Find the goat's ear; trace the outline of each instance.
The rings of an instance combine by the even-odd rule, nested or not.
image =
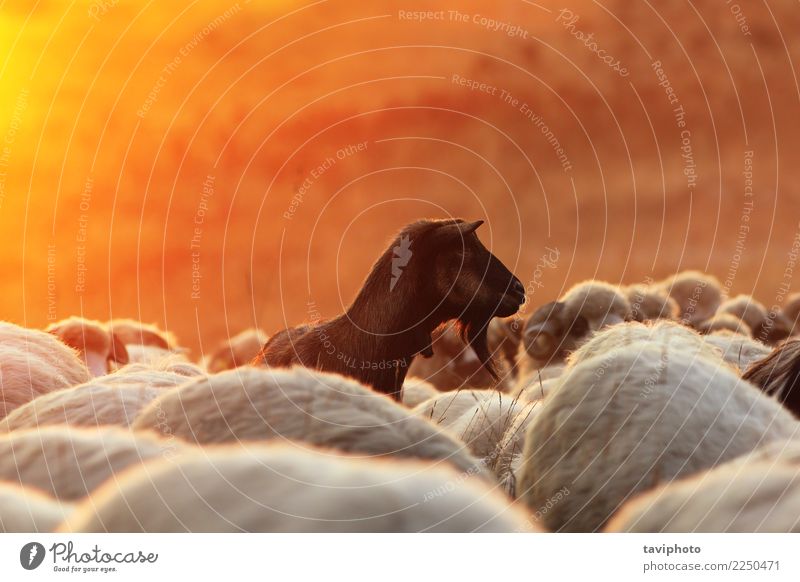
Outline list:
[[[452,237],[458,239],[463,239],[463,237],[475,231],[477,228],[483,224],[484,220],[480,220],[473,222],[460,222],[445,225],[440,228],[439,233],[442,236]]]
[[[464,222],[457,225],[462,235],[466,235],[473,232],[485,222],[483,220],[479,220],[474,222]]]

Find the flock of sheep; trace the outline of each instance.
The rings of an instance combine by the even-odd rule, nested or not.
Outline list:
[[[0,322],[0,531],[124,532],[225,531],[681,531],[800,531],[800,424],[796,420],[800,355],[794,335],[800,298],[788,297],[781,312],[770,312],[751,296],[724,297],[715,278],[686,271],[661,282],[624,288],[596,281],[583,282],[526,317],[492,319],[487,342],[501,379],[492,376],[451,326],[436,332],[432,357],[413,359],[399,402],[345,376],[300,367],[268,368],[250,365],[268,338],[259,330],[249,330],[231,339],[200,363],[193,363],[168,332],[130,320],[94,321],[72,317],[40,331]]]

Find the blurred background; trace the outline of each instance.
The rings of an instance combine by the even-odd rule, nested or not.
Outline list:
[[[353,298],[369,268],[397,228],[421,217],[485,218],[480,238],[527,284],[532,306],[552,299],[573,283],[590,277],[633,284],[693,267],[716,275],[730,293],[751,292],[769,307],[800,285],[793,272],[800,233],[798,202],[800,92],[795,65],[800,57],[800,11],[794,3],[711,0],[662,3],[628,0],[404,2],[315,1],[311,2],[9,1],[0,4],[0,287],[0,318],[38,327],[75,313],[91,318],[134,317],[171,329],[196,355],[243,328],[258,325],[269,333],[313,317],[339,314]]]

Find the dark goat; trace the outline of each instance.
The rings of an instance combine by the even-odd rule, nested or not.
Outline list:
[[[778,346],[766,357],[752,364],[745,372],[742,377],[759,387],[766,393],[772,395],[796,416],[800,418],[800,340],[790,339]]]
[[[524,301],[524,288],[520,281],[493,255],[482,245],[475,232],[483,221],[468,223],[460,219],[418,221],[405,227],[376,262],[357,296],[345,313],[331,320],[284,330],[267,342],[254,363],[277,367],[286,367],[296,364],[349,376],[399,400],[403,383],[412,359],[418,354],[431,355],[432,331],[447,321],[456,320],[464,340],[471,346],[486,369],[496,377],[486,338],[488,322],[495,316],[505,317],[516,313]]]

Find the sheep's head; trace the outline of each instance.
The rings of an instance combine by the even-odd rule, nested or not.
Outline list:
[[[576,348],[579,344],[591,331],[589,324],[584,316],[573,312],[566,303],[558,301],[545,304],[540,307],[531,315],[523,331],[522,343],[529,356],[540,365],[563,360],[565,356]]]
[[[50,325],[46,330],[57,337],[67,345],[78,351],[94,377],[107,374],[112,368],[112,364],[123,365],[128,363],[129,357],[126,347],[117,334],[113,333],[102,323],[78,317],[72,317]]]

